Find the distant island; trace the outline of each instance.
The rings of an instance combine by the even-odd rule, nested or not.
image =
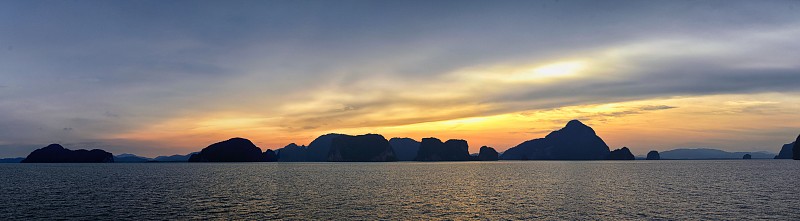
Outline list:
[[[129,154],[114,155],[103,150],[69,150],[56,143],[33,151],[26,158],[12,158],[0,159],[0,163],[101,163],[180,162],[380,162],[403,161],[484,161],[507,160],[632,160],[636,159],[628,147],[613,150],[600,138],[592,128],[577,120],[571,120],[561,129],[553,131],[544,137],[525,141],[499,154],[493,147],[482,146],[477,154],[469,154],[469,145],[466,140],[454,139],[443,141],[435,137],[423,138],[420,142],[410,138],[393,138],[388,140],[379,134],[350,135],[333,133],[322,135],[313,140],[308,146],[292,143],[276,150],[268,149],[264,151],[248,139],[238,137],[212,144],[196,152],[185,155],[162,156],[150,158]],[[800,135],[796,141],[782,146],[778,156],[767,152],[731,152],[707,148],[681,148],[661,152],[651,151],[645,156],[638,159],[657,160],[737,159],[800,159],[797,152]]]
[[[660,159],[669,160],[692,160],[715,159],[742,159],[745,154],[749,154],[752,159],[771,159],[775,157],[775,155],[770,153],[764,152],[729,152],[721,150],[716,149],[704,148],[680,148],[682,149],[677,149],[660,152]]]
[[[110,163],[114,162],[114,156],[110,153],[100,149],[86,150],[82,149],[76,150],[70,150],[65,148],[58,144],[50,144],[48,146],[35,150],[26,157],[21,163]]]

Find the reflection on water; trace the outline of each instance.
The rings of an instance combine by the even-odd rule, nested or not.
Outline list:
[[[718,219],[733,220],[772,219],[785,220],[800,219],[800,199],[797,195],[800,181],[800,162],[788,160],[731,160],[723,161],[547,162],[538,161],[518,162],[394,163],[241,163],[219,164],[158,163],[140,164],[0,164],[1,185],[0,216],[4,219],[135,219],[351,219],[423,219],[606,219]]]

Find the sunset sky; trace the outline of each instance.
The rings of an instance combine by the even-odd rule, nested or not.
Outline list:
[[[472,153],[484,144],[502,151],[560,128],[575,118],[594,128],[612,149],[628,146],[638,156],[650,151],[689,147],[705,147],[736,151],[778,151],[781,145],[793,141],[800,132],[800,1],[314,1],[60,1],[0,0],[0,157],[19,157],[53,142],[69,148],[102,148],[115,154],[130,153],[145,156],[185,154],[230,137],[247,137],[263,149],[277,149],[289,143],[307,144],[319,135],[333,132],[353,134],[379,133],[387,137],[430,137],[467,139]]]

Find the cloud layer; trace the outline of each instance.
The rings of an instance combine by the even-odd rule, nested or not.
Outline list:
[[[357,1],[334,2],[320,1],[274,2],[242,1],[175,2],[139,1],[55,2],[5,1],[0,8],[0,156],[22,156],[34,147],[53,142],[100,146],[148,155],[186,152],[203,146],[207,141],[235,133],[261,138],[264,146],[277,146],[291,140],[307,140],[317,133],[348,130],[381,131],[393,127],[577,106],[689,97],[775,93],[779,97],[797,94],[800,80],[800,43],[800,1],[711,1],[697,2],[575,1],[487,2],[483,1],[387,2]],[[605,115],[622,115],[672,108],[659,102]],[[772,125],[783,130],[791,130],[798,120],[785,118],[785,125]],[[790,109],[798,104],[775,98],[767,100]],[[446,133],[418,129],[400,133]]]

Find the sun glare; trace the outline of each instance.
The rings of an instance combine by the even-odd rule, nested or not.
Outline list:
[[[570,62],[564,62],[556,63],[538,67],[532,70],[532,74],[538,77],[557,77],[574,75],[583,69],[585,65],[584,62],[576,61]]]
[[[507,79],[516,82],[548,82],[555,79],[574,77],[581,73],[586,68],[586,62],[580,61],[568,61],[566,62],[559,62],[535,67],[531,69],[527,69],[517,72]]]

